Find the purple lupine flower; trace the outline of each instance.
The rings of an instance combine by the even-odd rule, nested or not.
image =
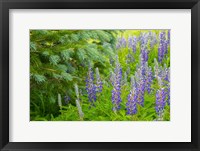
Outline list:
[[[166,72],[164,79],[165,80],[168,82],[170,82],[170,68],[167,69],[166,67],[165,74]]]
[[[88,94],[89,103],[90,102],[93,104],[96,100],[96,87],[94,83],[94,77],[92,69],[90,65],[89,66],[89,67],[86,80],[86,90]]]
[[[161,90],[157,90],[156,95],[156,104],[155,108],[160,120],[162,120],[163,112],[164,112],[165,102],[166,96],[165,89],[163,88],[159,89]]]
[[[166,100],[167,104],[170,105],[170,85],[168,85],[166,95],[167,99]]]
[[[116,48],[118,49],[126,47],[127,43],[126,44],[126,39],[123,37],[118,37]]]
[[[167,68],[166,63],[163,68],[161,66],[159,72],[159,73],[157,78],[159,83],[162,83],[162,86],[167,86],[170,81],[170,68]],[[158,79],[159,78],[161,79]]]
[[[110,78],[109,78],[111,83],[113,84],[111,85],[114,85],[115,75],[113,71],[110,71]]]
[[[133,38],[134,37],[130,36],[128,38],[128,47],[131,48],[133,44]]]
[[[160,68],[156,58],[154,58],[154,72],[155,78],[159,78],[158,77],[160,73]]]
[[[168,47],[170,44],[170,34],[171,36],[170,32],[172,31],[168,30],[168,39],[167,37]]]
[[[140,67],[137,68],[140,69],[141,75],[140,75],[143,80],[143,82],[145,86],[145,89],[149,94],[151,90],[151,85],[153,81],[154,76],[153,78],[153,76],[151,67],[148,66],[148,62],[146,62],[142,61],[143,59],[141,56],[141,63]]]
[[[126,103],[127,115],[133,115],[137,113],[137,91],[135,87],[133,86],[131,90],[129,95],[128,96],[128,102]]]
[[[144,99],[145,85],[144,79],[141,68],[138,68],[138,69],[135,74],[136,83],[137,87],[136,85],[137,97],[137,103],[141,105],[142,106],[144,106]]]
[[[160,37],[160,42],[158,50],[158,61],[161,62],[162,62],[163,58],[164,58],[165,50],[165,45],[164,47],[165,39],[164,40],[165,35],[163,31],[162,33],[161,31],[160,35],[159,39]]]
[[[150,37],[150,41],[151,39],[150,44],[150,46],[152,49],[157,42],[157,37],[155,33],[151,32]]]
[[[146,73],[146,65],[147,63],[143,57],[141,53],[140,58],[140,66],[139,65],[138,70],[140,67],[141,71],[143,77],[144,77]]]
[[[129,36],[128,41],[128,47],[132,49],[133,53],[137,52],[136,51],[137,41],[137,37],[135,36],[133,37]]]
[[[148,61],[148,53],[149,53],[146,47],[146,46],[142,47],[141,48],[141,63],[143,64]]]
[[[167,68],[166,64],[165,63],[163,68],[160,66],[159,65],[156,59],[154,57],[154,70],[155,78],[159,81],[157,82],[162,83],[163,86],[163,83],[167,83],[163,81],[165,81],[169,82],[170,80],[170,68]]]
[[[168,46],[168,41],[166,39],[166,33],[165,32],[161,32],[159,38],[160,42],[158,50],[158,61],[161,62],[162,62],[163,58],[164,60],[164,55],[167,54],[168,49],[167,44]]]
[[[134,76],[131,76],[131,83],[130,81],[131,85],[131,90],[134,86],[134,88],[137,88],[137,85],[136,80]]]
[[[153,77],[151,67],[148,67],[148,63],[146,61],[145,68],[146,71],[145,76],[145,89],[149,94],[151,91],[151,85],[153,81]]]
[[[126,47],[127,43],[126,44],[126,40],[123,36],[121,39],[121,45],[124,47]]]
[[[141,77],[141,79],[138,85],[137,89],[138,93],[137,98],[138,104],[141,104],[139,105],[144,106],[144,97],[145,85],[144,81]]]
[[[147,33],[141,33],[139,38],[141,47],[145,47],[147,45],[148,41],[149,34]]]
[[[166,95],[167,99],[166,100],[167,104],[170,105],[170,68],[168,68],[167,73],[165,79],[168,83],[167,86],[166,91],[167,89]]]
[[[112,97],[113,111],[115,112],[120,109],[120,104],[122,100],[121,99],[121,85],[122,73],[122,69],[119,62],[118,57],[117,55],[116,60],[116,65],[114,75],[114,80],[113,84]]]
[[[120,37],[118,37],[116,45],[116,49],[120,49],[121,48]]]
[[[157,79],[158,81],[158,85],[161,87],[165,86],[164,85],[164,83],[161,77],[158,77]]]
[[[96,92],[102,92],[102,90],[103,84],[101,79],[100,76],[98,68],[96,68]]]
[[[132,49],[135,54],[136,51],[137,41],[137,37],[135,35],[133,38],[133,42]]]

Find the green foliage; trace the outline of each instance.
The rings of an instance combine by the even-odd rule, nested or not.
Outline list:
[[[101,30],[59,30],[30,30],[30,70],[31,78],[30,76],[31,90],[31,119],[36,120],[38,116],[41,117],[37,120],[41,120],[44,116],[49,120],[53,118],[50,115],[56,116],[60,114],[57,103],[56,98],[59,92],[62,96],[62,100],[64,104],[63,96],[70,96],[74,100],[70,103],[74,104],[75,100],[74,99],[73,83],[78,83],[83,91],[85,91],[84,84],[88,63],[97,64],[103,68],[110,66],[109,61],[107,57],[113,57],[113,45],[115,45],[115,37],[116,32],[111,30],[107,31]]]

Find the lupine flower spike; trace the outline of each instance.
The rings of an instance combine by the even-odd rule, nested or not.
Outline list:
[[[170,105],[170,68],[168,68],[167,72],[168,70],[165,80],[168,81],[167,88],[166,87],[167,91],[166,93],[167,97],[166,95],[167,99],[168,100],[166,100],[168,105]]]
[[[86,90],[88,94],[88,96],[89,102],[93,105],[96,100],[96,87],[94,83],[94,77],[92,69],[90,65],[89,66],[89,67],[86,80]]]
[[[137,92],[135,82],[135,80],[133,76],[131,78],[131,88],[130,92],[128,96],[128,102],[126,103],[127,111],[127,115],[133,115],[137,113]]]
[[[127,43],[125,38],[123,37],[118,37],[118,41],[116,47],[118,49],[126,47]]]
[[[161,90],[157,90],[156,95],[156,107],[155,108],[158,115],[158,120],[163,120],[163,116],[165,104],[165,92],[164,88],[159,89]]]
[[[161,32],[160,35],[159,39],[160,41],[160,42],[158,50],[158,61],[161,62],[162,62],[162,61],[164,58],[165,54],[167,54],[168,50],[168,40],[166,40],[166,33],[165,32]]]
[[[96,92],[102,92],[103,83],[102,83],[99,72],[98,68],[96,68]]]
[[[170,30],[168,30],[168,37],[167,42],[168,40],[168,47],[170,44]]]
[[[133,37],[129,36],[128,41],[128,46],[131,50],[132,48],[133,53],[137,52],[136,51],[137,41],[137,37],[135,36]]]
[[[116,65],[114,75],[114,80],[113,84],[112,97],[113,111],[115,112],[120,109],[120,104],[122,100],[121,99],[121,85],[122,73],[122,69],[119,62],[118,55],[116,58]]]
[[[149,94],[151,90],[151,86],[153,79],[153,77],[151,67],[148,67],[148,63],[146,61],[145,66],[145,72],[146,70],[145,77],[144,76],[145,80],[144,83],[145,81],[145,89]]]
[[[137,85],[136,89],[137,93],[137,100],[138,104],[141,104],[139,105],[144,106],[144,98],[145,86],[144,77],[143,77],[141,68],[138,68],[137,72],[135,74],[136,81]]]

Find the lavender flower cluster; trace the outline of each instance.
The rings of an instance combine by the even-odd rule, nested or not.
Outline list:
[[[130,92],[128,96],[128,100],[126,104],[127,108],[127,113],[128,115],[132,115],[137,113],[137,104],[144,106],[144,94],[146,90],[149,93],[151,93],[151,85],[153,81],[154,78],[160,78],[160,88],[156,93],[156,105],[155,109],[159,116],[161,116],[164,110],[164,109],[166,102],[170,105],[170,88],[169,73],[170,69],[165,66],[164,69],[160,66],[159,66],[158,62],[155,62],[154,75],[152,69],[148,65],[148,55],[150,51],[146,48],[148,48],[148,44],[150,44],[150,48],[153,48],[157,43],[158,42],[156,34],[152,32],[148,32],[150,33],[143,33],[138,37],[139,38],[135,37],[134,38],[129,36],[128,41],[128,47],[132,49],[135,53],[137,42],[141,43],[140,44],[140,64],[138,67],[134,78],[132,77],[130,82],[135,84],[131,84],[131,88]],[[158,59],[160,63],[166,54],[167,54],[170,41],[170,31],[168,31],[168,36],[166,40],[166,34],[164,31],[160,33],[159,38]],[[165,84],[163,87],[163,83]],[[130,73],[130,71],[127,72]],[[129,63],[131,62],[126,62]],[[136,82],[131,82],[134,81]]]
[[[144,97],[145,87],[145,83],[144,74],[143,76],[144,72],[143,74],[142,71],[143,73],[142,68],[138,68],[138,69],[135,74],[136,82],[137,99],[137,103],[142,106],[144,106]]]
[[[170,31],[168,31],[168,37],[166,40],[166,32],[162,31],[164,32],[161,32],[159,36],[159,39],[160,43],[159,41],[158,56],[158,61],[161,62],[162,62],[162,61],[164,58],[165,54],[169,53],[168,52],[168,46],[170,43]]]
[[[136,51],[137,43],[137,37],[135,36],[129,36],[128,41],[128,46],[131,50],[132,48],[133,53],[137,52]]]
[[[158,120],[162,120],[163,118],[164,109],[166,105],[166,102],[169,106],[170,104],[170,68],[167,68],[167,67],[165,64],[164,67],[159,66],[159,65],[156,59],[154,59],[155,65],[154,70],[156,79],[157,79],[159,86],[160,87],[158,91],[157,89],[156,96],[156,104],[155,108],[159,118],[158,119]]]
[[[138,68],[135,73],[135,78],[133,77],[131,77],[131,90],[129,95],[128,96],[128,101],[126,105],[127,107],[127,113],[128,115],[132,115],[137,113],[137,104],[144,106],[144,94],[146,90],[149,94],[151,91],[151,86],[153,79],[151,67],[148,66],[148,58],[146,59],[143,58],[142,53],[145,53],[141,51],[140,60],[140,66],[138,66]]]
[[[126,47],[127,45],[126,39],[123,37],[118,37],[116,48],[118,49]]]
[[[88,94],[89,103],[90,101],[93,106],[95,101],[96,102],[97,97],[97,93],[98,93],[102,92],[103,84],[103,83],[100,76],[99,71],[98,67],[97,69],[96,67],[96,84],[95,84],[93,71],[91,67],[91,65],[89,65],[88,71],[86,79],[86,90]]]
[[[132,75],[131,80],[131,87],[130,94],[128,96],[128,100],[126,104],[127,110],[127,115],[133,115],[137,113],[137,102],[138,104],[137,98],[138,94],[137,96],[137,89],[135,79]]]
[[[161,120],[163,115],[165,104],[166,102],[165,101],[166,95],[165,90],[166,89],[162,88],[158,90],[157,89],[156,96],[156,107],[155,108],[160,120]]]
[[[114,78],[113,83],[112,97],[113,111],[115,112],[120,109],[120,104],[122,100],[121,99],[121,88],[122,74],[122,70],[121,66],[119,62],[118,56],[116,56],[116,63],[115,72],[113,74],[113,80]]]
[[[140,61],[137,66],[135,71],[134,76],[131,76],[131,89],[128,95],[127,101],[126,105],[127,115],[135,115],[138,111],[138,105],[144,108],[144,97],[145,93],[154,94],[152,86],[153,81],[157,81],[159,86],[159,90],[156,90],[155,97],[155,110],[158,116],[158,120],[162,120],[164,111],[166,104],[170,105],[170,68],[167,68],[167,65],[163,65],[162,61],[168,52],[170,41],[170,31],[168,31],[167,36],[165,31],[159,33],[159,40],[157,40],[157,35],[152,32],[145,33],[141,33],[138,37],[134,36],[135,37],[129,36],[127,42],[124,37],[119,37],[116,47],[117,49],[129,47],[129,52],[127,55],[126,60],[126,64],[131,64],[134,60],[134,55],[136,52],[137,45],[140,45]],[[112,84],[112,96],[111,98],[113,107],[112,109],[115,113],[120,110],[122,101],[121,96],[121,91],[122,87],[126,85],[129,76],[131,72],[131,68],[127,67],[122,79],[122,68],[119,59],[118,54],[115,60],[110,60],[112,65],[115,64],[115,69],[111,73],[110,80]],[[97,93],[101,93],[103,89],[103,85],[98,68],[96,68],[96,83],[95,83],[93,71],[90,65],[89,67],[86,82],[86,88],[88,95],[89,102],[94,103],[97,98]],[[147,64],[151,62],[149,54],[156,44],[158,44],[158,58],[154,58],[154,71],[152,71],[152,67]]]
[[[96,103],[96,85],[94,83],[94,75],[92,70],[91,65],[89,65],[88,72],[86,80],[86,90],[88,94],[89,103],[90,101],[93,105],[95,101]]]
[[[143,63],[141,63],[141,65],[137,70],[135,73],[135,77],[131,77],[131,87],[130,94],[128,96],[128,101],[126,105],[127,107],[127,113],[128,115],[132,115],[137,113],[137,104],[144,106],[144,94],[146,90],[149,94],[151,91],[151,85],[153,80],[152,71],[150,67],[149,67],[147,62]]]

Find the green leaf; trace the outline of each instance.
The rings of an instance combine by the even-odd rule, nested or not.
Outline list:
[[[43,54],[42,55],[46,57],[49,56],[49,51],[45,51],[41,53]]]
[[[86,60],[87,55],[86,57],[86,53],[85,50],[80,48],[80,49],[77,50],[77,54],[80,61],[84,61],[85,58]]]
[[[37,51],[36,48],[36,44],[34,42],[30,42],[30,48],[31,52],[36,52]]]
[[[46,78],[45,76],[37,74],[32,74],[32,76],[37,83],[40,83],[45,82]]]
[[[65,72],[62,72],[61,74],[63,79],[64,79],[68,81],[72,81],[73,77],[69,74]]]
[[[55,65],[57,65],[60,60],[60,57],[57,55],[52,55],[52,57],[51,55],[49,59],[50,63],[50,64]]]
[[[66,61],[70,59],[70,56],[73,52],[73,50],[69,49],[67,50],[65,50],[61,51],[61,55],[62,59]]]

